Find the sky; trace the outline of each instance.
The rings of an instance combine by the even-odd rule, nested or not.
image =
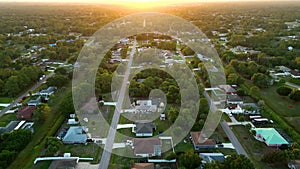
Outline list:
[[[91,3],[108,4],[112,4],[123,5],[133,7],[150,7],[163,6],[177,4],[189,3],[208,2],[214,2],[218,1],[222,2],[226,2],[239,1],[237,2],[246,1],[294,1],[300,1],[300,0],[0,0],[0,2],[50,2],[69,3]]]
[[[0,2],[68,2],[87,3],[104,3],[108,4],[125,3],[145,3],[143,4],[150,3],[167,4],[186,3],[206,2],[215,1],[255,1],[264,1],[262,0],[0,0]],[[292,1],[290,0],[266,0],[269,1]],[[294,1],[296,0],[291,0]]]

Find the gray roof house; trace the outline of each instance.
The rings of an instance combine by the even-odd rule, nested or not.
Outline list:
[[[4,127],[0,127],[0,136],[2,133],[9,132],[13,131],[16,126],[21,122],[19,121],[12,121]]]
[[[231,95],[227,95],[227,104],[238,104],[242,105],[243,103],[243,99],[238,96],[239,95],[235,95],[229,94]]]
[[[222,163],[225,161],[225,156],[221,153],[200,153],[199,155],[203,162],[204,163],[210,163],[214,161],[218,161]]]
[[[42,90],[39,92],[41,96],[49,96],[53,94],[55,90],[55,87],[51,86],[46,89],[47,90]]]
[[[86,127],[78,126],[72,126],[74,127],[70,127],[63,139],[64,140],[62,140],[64,144],[82,144],[86,143],[87,138],[87,134],[84,132],[85,128]]]
[[[136,123],[136,126],[134,131],[135,131],[137,137],[148,137],[153,136],[153,131],[156,130],[156,126],[154,124],[150,123],[144,123],[140,122],[142,123]]]
[[[40,104],[41,104],[41,97],[39,97],[35,100],[31,100],[27,102],[27,105],[30,106],[36,106]]]

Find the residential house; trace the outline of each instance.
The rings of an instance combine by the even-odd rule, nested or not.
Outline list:
[[[135,163],[133,168],[131,169],[155,169],[154,164],[155,163]]]
[[[225,156],[221,153],[200,153],[199,155],[203,162],[204,163],[205,163],[218,162],[216,161],[223,163],[225,160]]]
[[[291,69],[287,67],[283,66],[278,66],[278,69],[283,72],[291,72]]]
[[[208,139],[206,135],[200,132],[191,132],[190,134],[192,142],[193,145],[195,150],[197,150],[205,148],[216,148],[216,141],[213,139]]]
[[[227,104],[234,104],[238,105],[236,104],[242,105],[243,103],[242,97],[241,99],[238,95],[234,95],[230,94],[231,95],[227,95]]]
[[[140,122],[141,123],[136,123],[136,126],[134,132],[135,130],[136,136],[137,137],[149,137],[153,136],[153,131],[156,130],[156,126],[154,124],[150,123],[146,123]]]
[[[157,156],[161,156],[161,152],[162,144],[161,140],[158,138],[134,138],[133,141],[133,146],[134,154],[135,156],[146,157]]]
[[[19,126],[17,125],[21,122],[19,121],[12,121],[4,127],[0,127],[0,135],[3,134],[1,133],[10,132],[14,130],[16,126]]]
[[[222,90],[227,94],[236,94],[237,90],[236,92],[236,88],[235,90],[231,85],[219,85],[218,87]]]
[[[272,128],[254,128],[256,129],[252,129],[256,132],[256,134],[255,138],[260,141],[265,143],[267,146],[274,147],[279,147],[283,145],[288,145],[289,143],[280,135],[276,129]]]
[[[152,100],[137,100],[137,103],[136,101],[137,105],[136,104],[135,109],[137,113],[152,113],[157,111],[157,105],[154,105],[152,104]]]
[[[31,100],[28,102],[27,103],[28,106],[36,106],[40,104],[41,104],[41,97],[39,97],[35,100]]]
[[[294,78],[300,78],[300,72],[297,70],[292,70],[291,73],[291,77]]]
[[[254,103],[244,103],[242,106],[243,111],[244,109],[244,114],[260,114],[260,108]]]
[[[41,96],[49,96],[53,94],[55,90],[55,87],[51,86],[49,87],[45,90],[41,90],[40,93]]]
[[[70,127],[67,132],[62,141],[63,141],[64,144],[82,144],[86,143],[87,139],[87,134],[85,132],[85,127],[79,126],[73,126],[75,127]]]
[[[17,114],[17,118],[20,119],[28,119],[32,118],[33,114],[35,110],[35,106],[23,106],[25,107],[21,107],[18,111]]]
[[[68,119],[68,120],[67,124],[72,125],[80,123],[74,119]]]

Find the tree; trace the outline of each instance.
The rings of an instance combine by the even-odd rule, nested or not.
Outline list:
[[[292,89],[291,88],[284,86],[282,86],[280,87],[275,91],[280,95],[283,96],[288,96],[292,91]]]
[[[167,117],[170,122],[175,122],[175,121],[177,118],[179,113],[178,110],[174,109],[176,108],[171,107],[167,113]]]
[[[295,101],[300,101],[300,90],[294,90],[290,95],[289,97],[291,97],[289,98]]]
[[[68,58],[69,58],[70,54],[68,48],[65,46],[61,47],[58,49],[58,59],[60,60],[64,60]]]
[[[172,152],[164,159],[168,160],[172,160],[177,158],[177,157],[176,153]]]
[[[200,103],[199,107],[200,105],[199,112],[201,114],[208,114],[210,106],[209,108],[209,106],[208,102],[206,98],[202,98],[200,99]]]
[[[69,115],[75,112],[73,101],[72,95],[72,91],[69,91],[64,97],[62,101],[61,101],[59,105],[59,109],[61,112],[65,117],[69,117]]]
[[[95,84],[96,92],[99,93],[103,94],[105,93],[109,93],[111,90],[112,76],[113,75],[107,72],[100,74],[98,73],[96,77],[96,81]]]
[[[69,80],[67,77],[68,76],[61,75],[57,74],[59,75],[53,75],[52,77],[48,78],[46,83],[47,83],[48,86],[55,86],[59,88],[67,84]]]
[[[66,68],[62,67],[57,67],[59,68],[56,68],[54,72],[57,74],[64,75],[68,74],[67,73],[67,72]]]
[[[48,137],[46,143],[46,155],[51,156],[52,156],[58,151],[59,151],[62,145],[62,144],[61,140],[60,140],[55,137]]]
[[[170,85],[168,88],[168,91],[166,95],[167,99],[167,102],[170,103],[179,103],[181,99],[180,98],[180,91],[178,87],[174,85]]]
[[[264,154],[262,158],[262,161],[270,164],[287,164],[287,160],[285,151],[284,151],[274,150],[276,151],[271,151]]]
[[[12,97],[16,96],[21,90],[19,84],[19,78],[16,76],[11,76],[6,82],[4,88],[5,93],[9,96]]]
[[[252,86],[249,91],[249,93],[251,96],[255,96],[259,93],[260,89],[256,86]]]
[[[251,77],[251,81],[253,81],[253,83],[257,86],[261,88],[265,88],[268,87],[269,83],[269,79],[268,81],[269,77],[267,75],[260,73],[256,73]]]
[[[246,93],[244,89],[239,88],[237,91],[237,95],[242,96],[246,96]]]
[[[234,154],[230,156],[225,159],[224,166],[223,168],[226,169],[255,169],[253,164],[248,158],[243,155]]]
[[[37,106],[34,112],[33,117],[34,121],[38,124],[40,124],[44,123],[48,116],[50,112],[51,111],[49,106],[46,104],[41,104]]]
[[[188,169],[192,169],[199,168],[199,167],[201,163],[201,159],[197,153],[194,153],[194,151],[189,151],[185,152],[182,156],[181,154],[179,161],[181,166],[183,166]]]

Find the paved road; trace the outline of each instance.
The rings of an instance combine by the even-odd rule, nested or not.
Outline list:
[[[135,53],[136,45],[137,43],[135,39],[131,53],[130,54],[130,58],[127,67],[122,84],[119,94],[119,96],[116,107],[115,109],[113,118],[111,124],[108,134],[106,142],[103,153],[101,159],[99,167],[99,169],[106,169],[108,168],[112,150],[116,133],[117,126],[119,121],[119,119],[121,112],[122,104],[125,96],[127,84],[129,78],[130,72],[130,68],[132,64],[133,57]]]
[[[248,155],[236,137],[228,125],[226,121],[222,121],[224,122],[221,122],[221,125],[224,131],[229,138],[231,142],[235,148],[238,154],[242,154],[246,156],[247,158],[248,156]]]
[[[10,104],[10,105],[3,109],[2,110],[0,113],[0,117],[4,115],[4,114],[18,103],[20,99],[21,99],[25,96],[29,94],[29,91],[33,91],[34,90],[40,86],[42,84],[49,78],[55,74],[53,73],[51,73],[48,75],[42,80],[38,82],[33,86],[17,98],[11,103]]]

